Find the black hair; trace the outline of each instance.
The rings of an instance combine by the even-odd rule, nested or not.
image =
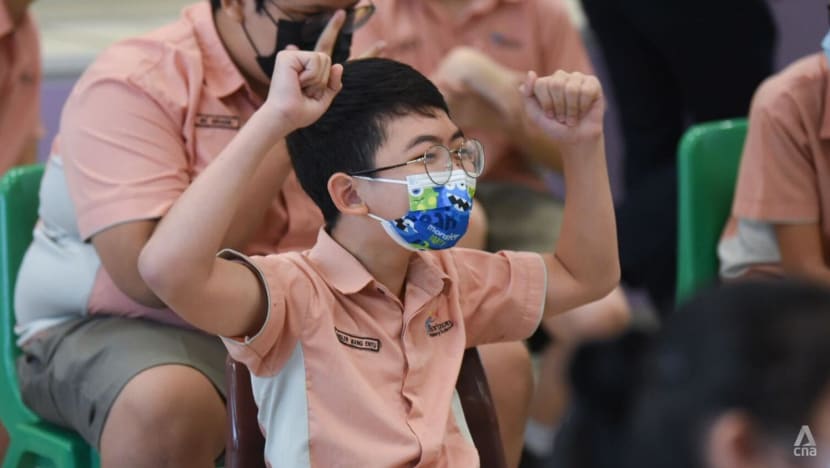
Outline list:
[[[339,214],[331,199],[327,189],[328,180],[334,174],[340,172],[347,173],[374,168],[376,152],[387,139],[386,128],[390,119],[415,114],[431,117],[437,116],[441,112],[449,113],[442,95],[431,81],[408,65],[387,59],[372,58],[348,61],[344,65],[342,87],[327,111],[312,125],[292,132],[287,138],[287,146],[297,178],[305,191],[321,210],[328,230],[333,228]]]
[[[569,378],[572,391],[568,412],[556,436],[555,457],[556,465],[571,468],[621,468],[620,454],[623,448],[625,431],[630,412],[642,383],[645,357],[653,340],[653,331],[633,329],[613,339],[586,342],[577,347],[569,365]]]
[[[210,0],[211,5],[214,12],[218,10],[221,6],[221,0]],[[256,10],[257,12],[261,12],[264,8],[264,6],[265,0],[255,0],[256,2]]]
[[[718,416],[727,410],[739,409],[749,416],[760,442],[770,441],[774,446],[791,447],[802,425],[809,424],[815,408],[827,389],[830,378],[830,292],[819,286],[787,280],[779,282],[755,282],[730,285],[704,293],[682,307],[669,319],[647,365],[647,378],[632,416],[629,446],[630,466],[645,467],[697,468],[704,466],[703,453],[709,428]]]

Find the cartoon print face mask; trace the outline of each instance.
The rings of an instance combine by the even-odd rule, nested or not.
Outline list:
[[[476,181],[461,170],[455,170],[444,185],[435,184],[426,174],[409,175],[405,181],[392,179],[376,178],[361,176],[356,177],[366,180],[407,185],[410,205],[408,212],[400,218],[393,220],[387,220],[370,213],[369,216],[380,222],[389,236],[404,248],[415,251],[426,250],[438,250],[450,248],[456,245],[460,238],[466,233],[472,208]]]

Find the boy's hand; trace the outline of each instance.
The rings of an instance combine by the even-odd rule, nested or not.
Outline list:
[[[300,51],[293,48],[279,52],[277,56],[274,75],[271,82],[267,100],[263,107],[269,108],[274,111],[279,122],[287,126],[289,131],[307,126],[316,121],[328,108],[334,97],[342,87],[342,65],[332,65],[330,56],[322,52]]]
[[[525,97],[525,108],[529,118],[533,121],[550,137],[559,143],[565,145],[587,142],[599,138],[603,132],[603,116],[605,105],[601,86],[597,78],[577,72],[571,73],[557,71],[552,75],[540,78],[531,70],[519,89]]]

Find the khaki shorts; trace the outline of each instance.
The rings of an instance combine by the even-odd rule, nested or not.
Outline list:
[[[91,445],[100,449],[100,437],[110,409],[120,392],[131,379],[142,371],[159,365],[174,364],[189,366],[198,370],[208,377],[224,400],[225,394],[224,364],[227,353],[220,339],[197,331],[179,328],[145,320],[101,315],[95,315],[72,320],[49,329],[36,336],[24,345],[22,354],[18,359],[18,372],[23,400],[36,413],[47,420],[78,432]]]
[[[487,250],[493,252],[501,250],[511,250],[541,252],[551,252],[559,236],[564,208],[564,204],[549,194],[539,192],[517,184],[512,183],[479,181],[476,186],[476,199],[480,200],[487,214],[488,222]]]

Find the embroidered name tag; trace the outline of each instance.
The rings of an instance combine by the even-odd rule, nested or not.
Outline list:
[[[339,330],[335,327],[335,332],[339,342],[344,345],[357,349],[374,352],[379,352],[381,345],[380,340],[375,338],[359,337]]]
[[[206,114],[197,114],[195,124],[196,127],[223,128],[236,130],[240,128],[240,118],[237,116],[229,116]]]
[[[452,320],[448,320],[439,323],[435,323],[433,317],[430,316],[425,323],[425,327],[427,334],[431,337],[435,337],[440,335],[450,330],[454,326],[454,322]]]
[[[517,49],[522,47],[522,43],[518,40],[514,38],[509,37],[499,32],[492,32],[490,35],[490,39],[492,43],[499,46],[507,48]]]

